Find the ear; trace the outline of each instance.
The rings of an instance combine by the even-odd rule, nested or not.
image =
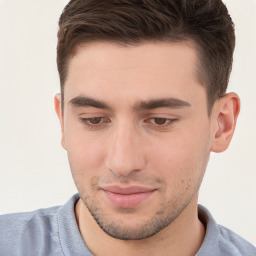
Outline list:
[[[211,151],[216,152],[221,152],[225,151],[228,147],[232,138],[236,126],[236,122],[239,114],[240,108],[240,100],[237,94],[233,93],[228,93],[214,104],[212,115],[213,121],[213,136],[212,140]]]
[[[62,110],[61,101],[61,96],[60,94],[56,94],[54,98],[55,110],[60,122],[62,135],[61,142],[62,145],[65,150],[66,148],[66,146],[64,132],[64,118]]]

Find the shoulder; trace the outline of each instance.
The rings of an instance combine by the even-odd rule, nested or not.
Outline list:
[[[41,209],[30,212],[9,214],[0,216],[0,247],[1,255],[16,256],[24,255],[27,256],[44,255],[51,256],[76,255],[91,255],[83,241],[76,222],[74,210],[74,207],[79,197],[78,193],[69,199],[67,203],[62,206],[58,206],[45,209]]]
[[[48,243],[58,243],[57,210],[58,212],[59,207],[52,207],[45,209],[40,209],[32,212],[18,213],[8,214],[0,216],[0,223],[1,227],[0,236],[1,251],[3,252],[3,255],[33,255],[38,249],[45,250],[41,247],[45,247],[51,245]]]
[[[40,218],[46,216],[50,216],[55,215],[57,211],[59,208],[59,206],[55,206],[53,207],[42,209],[38,209],[34,211],[28,212],[11,213],[9,214],[0,215],[0,220],[3,221],[8,221],[10,220],[15,221],[26,222],[31,220],[35,218]]]
[[[206,232],[204,240],[202,246],[196,256],[223,256],[221,255],[230,256],[256,256],[256,248],[250,243],[229,229],[220,225],[218,225],[210,213],[206,208],[201,205],[199,205],[198,211],[200,220],[206,228]]]
[[[227,251],[228,249],[234,251],[235,254],[233,255],[238,255],[256,256],[256,247],[253,246],[253,245],[237,234],[229,229],[221,225],[218,225],[220,233],[220,245],[222,248],[226,248]]]
[[[56,218],[56,214],[59,208],[59,207],[55,206],[57,207],[53,207],[45,209],[39,209],[35,211],[29,212],[15,213],[3,215],[0,216],[1,227],[1,231],[0,236],[3,236],[4,230],[5,232],[6,233],[16,231],[16,234],[22,232],[24,232],[28,227],[32,230],[32,232],[35,227],[41,227],[50,226],[54,225],[54,219]],[[40,231],[44,231],[41,229],[39,229]],[[38,229],[37,229],[37,233],[38,233]]]

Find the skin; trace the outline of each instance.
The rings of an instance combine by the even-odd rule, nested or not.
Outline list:
[[[218,152],[224,151],[228,147],[234,131],[240,105],[238,95],[231,93],[216,101],[209,116],[207,108],[206,90],[199,82],[196,71],[198,66],[196,52],[191,43],[181,43],[149,42],[133,46],[122,46],[105,42],[94,42],[80,47],[70,60],[67,80],[64,91],[64,114],[61,108],[61,98],[57,94],[55,98],[55,108],[61,123],[62,133],[62,145],[67,151],[73,177],[81,198],[78,202],[75,210],[77,221],[82,237],[94,255],[195,255],[203,241],[205,229],[198,217],[197,207],[198,191],[205,172],[211,151]],[[121,199],[122,205],[117,206],[109,199],[106,193],[110,185],[123,189],[138,186],[150,191],[149,196],[133,207],[126,199]]]

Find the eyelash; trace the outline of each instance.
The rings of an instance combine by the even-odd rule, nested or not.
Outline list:
[[[164,118],[158,117],[154,117],[149,119],[148,119],[144,122],[149,123],[153,123],[151,122],[152,120],[156,121],[158,119],[164,121],[164,124],[156,124],[155,122],[152,124],[159,128],[164,128],[169,126],[172,125],[173,122],[177,120],[177,119]]]
[[[91,118],[80,118],[80,120],[82,123],[90,128],[100,128],[101,125],[104,125],[105,122],[103,122],[101,121],[104,120],[105,119],[109,120],[108,118],[104,117],[95,117]],[[98,119],[98,118],[102,120],[99,122],[100,123],[94,124],[90,123],[90,121],[92,121],[94,119]],[[106,123],[108,123],[111,121],[107,121]]]
[[[112,122],[109,119],[105,117],[94,117],[92,118],[80,118],[80,120],[83,124],[92,129],[100,129],[104,124]],[[163,129],[167,128],[172,125],[176,120],[177,122],[177,117],[176,119],[164,118],[158,117],[155,117],[147,119],[143,122],[148,123],[149,123],[153,125],[155,129]],[[165,122],[163,123],[165,124],[157,124],[154,122],[152,122],[152,120],[157,121],[155,120],[160,119]],[[94,119],[100,119],[100,122],[95,124],[89,123]]]

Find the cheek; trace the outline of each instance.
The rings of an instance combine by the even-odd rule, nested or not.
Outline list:
[[[210,149],[209,136],[207,130],[195,132],[191,129],[182,132],[182,131],[175,133],[175,135],[169,137],[164,140],[158,141],[152,149],[150,153],[151,157],[151,164],[153,169],[157,170],[158,174],[162,176],[166,180],[174,185],[179,183],[185,180],[192,179],[190,180],[196,179],[203,174],[209,157]]]
[[[69,161],[72,173],[78,175],[90,175],[95,174],[95,169],[100,170],[102,166],[101,165],[105,157],[104,152],[102,140],[99,136],[91,136],[86,132],[82,129],[72,129],[71,127],[67,130],[65,138]]]
[[[195,141],[184,136],[180,139],[176,138],[172,140],[172,143],[165,143],[164,147],[161,151],[160,145],[152,154],[152,158],[151,167],[159,178],[165,182],[165,186],[164,193],[162,193],[164,201],[169,204],[172,205],[178,204],[182,202],[188,202],[195,194],[198,190],[202,181],[205,171],[206,167],[209,157],[205,146],[195,144]]]
[[[91,183],[95,176],[99,176],[103,175],[104,171],[104,167],[102,166],[104,155],[102,147],[102,143],[98,141],[92,142],[87,138],[83,136],[79,136],[79,132],[75,134],[77,135],[67,136],[67,148],[68,156],[70,167],[74,181],[78,190],[81,195],[88,195],[92,192],[90,192]]]

